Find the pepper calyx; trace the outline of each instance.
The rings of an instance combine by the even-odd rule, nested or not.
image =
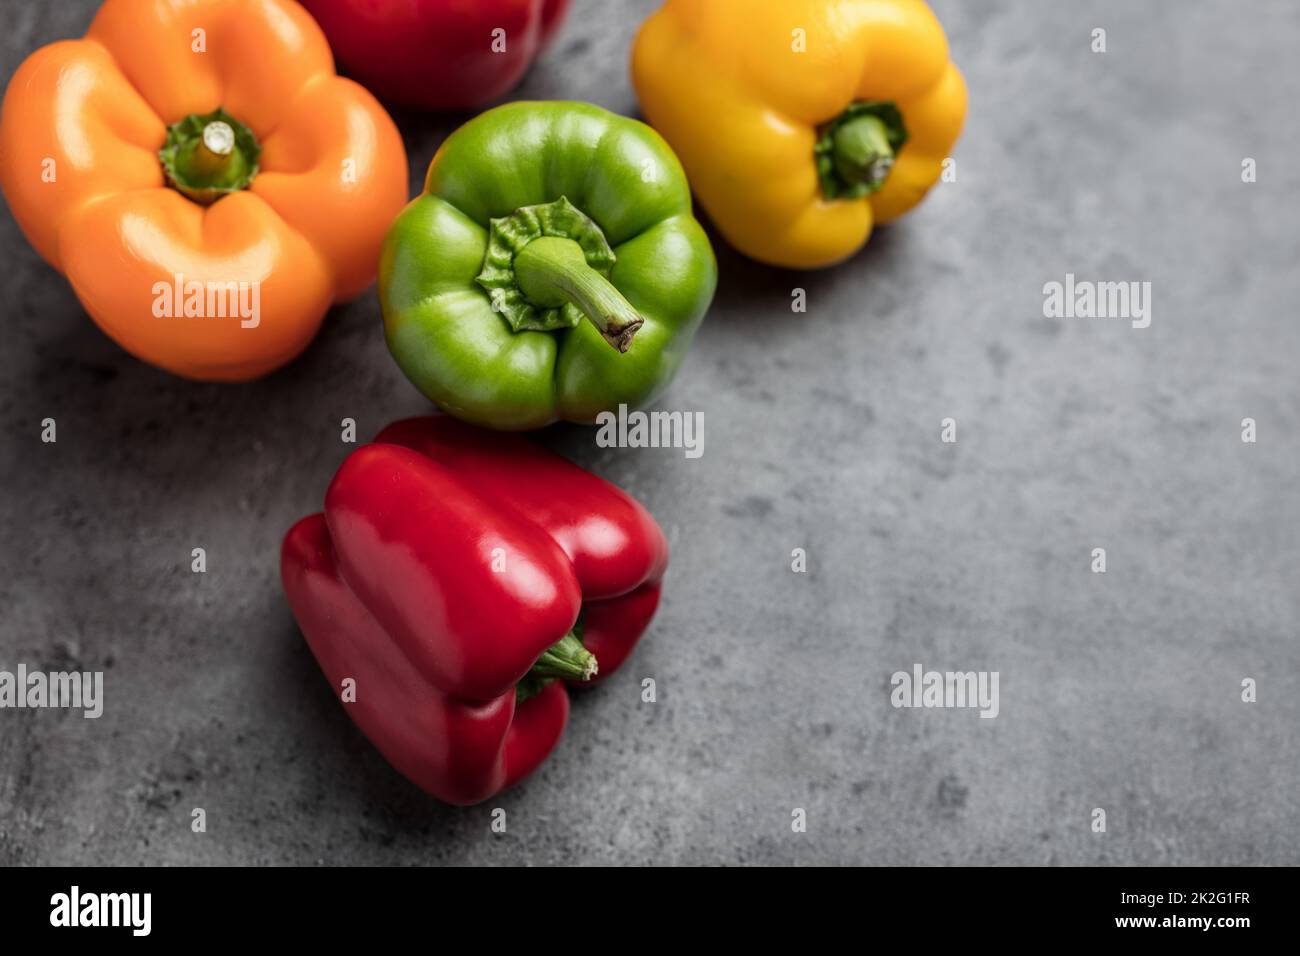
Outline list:
[[[598,224],[563,196],[553,202],[521,207],[508,216],[491,220],[483,267],[475,281],[488,293],[493,309],[503,317],[513,331],[555,331],[577,327],[585,318],[593,323],[610,345],[624,353],[644,320],[608,279],[617,259]]]
[[[258,173],[262,149],[252,131],[221,108],[206,114],[191,114],[169,127],[164,144],[158,153],[168,184],[195,202],[208,206],[226,195],[248,188]]]
[[[860,198],[878,192],[885,184],[898,152],[909,138],[901,112],[892,101],[860,101],[852,104],[838,116],[820,128],[818,141],[814,147],[815,163],[823,194],[827,200]]]

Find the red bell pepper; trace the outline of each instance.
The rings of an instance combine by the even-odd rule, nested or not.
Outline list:
[[[395,768],[431,795],[453,804],[478,803],[527,776],[550,753],[564,730],[569,706],[565,683],[580,684],[612,672],[625,660],[656,610],[667,559],[667,541],[646,509],[620,489],[520,436],[482,431],[448,417],[435,416],[396,422],[346,459],[327,490],[324,513],[306,517],[289,530],[282,547],[281,574],[291,608],[319,664],[352,718]]]
[[[383,100],[402,105],[433,109],[465,109],[488,103],[511,90],[555,33],[567,11],[571,0],[334,0],[302,0],[326,33],[337,58],[350,74]]]

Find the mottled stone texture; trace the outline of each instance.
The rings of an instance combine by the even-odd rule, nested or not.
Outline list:
[[[427,407],[386,354],[374,292],[335,312],[305,357],[264,381],[238,388],[190,384],[138,364],[94,328],[63,281],[30,250],[10,216],[0,216],[6,342],[0,353],[0,666],[106,669],[107,704],[98,722],[55,711],[0,711],[0,863],[953,863],[1300,864],[1300,722],[1296,361],[1300,348],[1296,298],[1300,7],[1222,2],[937,4],[971,88],[971,114],[956,152],[959,177],[843,267],[807,276],[759,267],[717,243],[722,279],[716,303],[663,407],[705,412],[705,453],[597,448],[591,429],[554,427],[541,439],[644,499],[669,532],[674,554],[663,608],[637,654],[609,684],[576,700],[569,732],[553,757],[528,784],[478,809],[443,808],[396,775],[353,728],[321,677],[285,605],[276,575],[280,535],[313,508],[344,455],[338,421],[352,416],[364,434]],[[637,110],[626,67],[630,38],[652,3],[586,0],[518,96],[587,99],[626,113]],[[888,678],[914,665],[1001,672],[1001,715],[892,709]],[[1153,283],[1153,325],[1043,318],[1042,285],[1065,275]],[[0,73],[7,78],[30,49],[85,30],[92,2],[0,2]],[[415,189],[438,142],[465,117],[401,115]],[[1107,548],[1108,573],[1089,573],[1089,550]],[[58,444],[39,442],[42,418],[58,419]],[[807,548],[809,573],[790,573],[792,548]],[[1108,833],[1089,832],[1091,808],[1108,810]],[[507,808],[508,833],[490,832],[490,809]],[[1240,421],[1258,419],[1259,443],[1241,443]],[[207,548],[209,572],[189,572],[194,546]],[[957,444],[939,442],[942,418],[958,420]],[[207,809],[208,833],[190,832],[191,808]],[[1239,701],[1242,678],[1258,680],[1258,703]],[[807,289],[808,313],[790,314],[793,288]],[[1108,30],[1106,54],[1090,52],[1092,28]],[[658,703],[639,701],[645,676],[658,681]],[[1258,160],[1258,183],[1240,182],[1245,156]],[[794,807],[808,810],[807,834],[790,832]]]

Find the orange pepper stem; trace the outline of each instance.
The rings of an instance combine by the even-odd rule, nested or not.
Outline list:
[[[206,124],[203,129],[198,146],[190,155],[191,162],[189,172],[214,179],[226,173],[235,159],[235,136],[233,128],[225,122],[218,120]]]
[[[247,188],[257,173],[261,149],[250,129],[219,108],[211,114],[192,114],[169,128],[166,141],[159,154],[169,184],[194,201],[206,205],[214,202],[226,195]]]

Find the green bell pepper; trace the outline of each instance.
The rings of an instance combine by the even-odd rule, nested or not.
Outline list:
[[[578,102],[516,102],[490,110],[462,126],[445,141],[431,162],[424,192],[407,206],[387,235],[380,263],[379,289],[389,349],[408,378],[443,410],[479,425],[512,430],[536,428],[560,419],[590,423],[603,411],[643,405],[658,396],[672,379],[714,295],[717,277],[716,261],[706,235],[692,215],[689,187],[676,156],[658,134],[640,122]]]

